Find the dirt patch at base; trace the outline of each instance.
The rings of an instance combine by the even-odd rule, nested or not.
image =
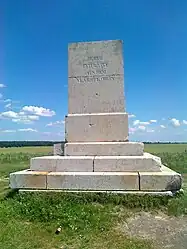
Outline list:
[[[148,240],[152,240],[155,248],[186,249],[187,247],[187,216],[179,217],[170,217],[160,212],[160,213],[155,214],[144,212],[136,214],[132,217],[128,218],[126,221],[119,225],[118,229],[119,229],[128,236],[133,237],[142,238]]]

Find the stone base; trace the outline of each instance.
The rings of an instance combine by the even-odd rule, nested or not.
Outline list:
[[[144,145],[143,143],[133,142],[89,142],[85,143],[66,143],[64,146],[64,155],[67,156],[142,156],[144,152]]]
[[[84,171],[91,172],[146,172],[157,172],[161,171],[161,162],[160,158],[155,156],[148,153],[144,153],[143,156],[84,156],[47,156],[32,158],[31,163],[30,170],[41,171],[66,172],[86,172]]]
[[[63,156],[64,154],[64,144],[60,143],[57,143],[53,145],[53,154],[54,156],[58,155]]]
[[[176,192],[180,190],[182,185],[182,180],[181,175],[163,166],[162,168],[162,172],[146,172],[142,173],[138,172],[39,172],[37,171],[25,170],[13,173],[10,174],[10,187],[13,189],[35,189],[58,190],[81,191],[85,191],[89,190],[94,191],[132,191],[155,192],[165,192],[167,191]]]

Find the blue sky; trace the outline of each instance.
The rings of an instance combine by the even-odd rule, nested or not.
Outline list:
[[[0,140],[64,140],[64,117],[67,113],[68,88],[67,61],[67,48],[69,42],[122,39],[124,43],[125,81],[126,111],[131,114],[129,118],[130,134],[130,140],[151,141],[187,141],[187,25],[187,0],[181,0],[133,0],[129,1],[123,0],[96,0],[92,1],[84,0],[71,0],[67,1],[57,0],[9,0],[0,2]]]

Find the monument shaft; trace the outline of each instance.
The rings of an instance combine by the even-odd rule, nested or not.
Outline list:
[[[118,40],[113,41],[89,42],[74,43],[70,44],[68,50],[68,87],[68,114],[85,113],[98,113],[121,112],[125,112],[124,103],[124,79],[123,56],[122,41]]]

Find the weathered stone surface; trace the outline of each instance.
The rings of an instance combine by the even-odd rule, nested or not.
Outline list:
[[[64,155],[63,146],[62,148],[63,144],[61,143],[56,143],[58,144],[54,144],[53,149],[53,154],[56,155],[60,155],[60,156]]]
[[[118,40],[112,40],[108,41],[88,42],[74,43],[70,44],[68,50],[68,74],[69,78],[68,99],[68,114],[83,113],[93,113],[116,112],[124,112],[124,81],[123,54],[122,41]]]
[[[161,172],[141,172],[139,173],[140,177],[140,190],[145,191],[170,191],[175,192],[181,189],[182,183],[182,179],[181,175],[169,169],[168,171],[165,166],[165,170]]]
[[[83,156],[44,156],[42,157],[36,157],[31,159],[31,170],[44,171],[51,171],[55,172],[57,171],[59,172],[64,171],[68,171],[72,172],[77,171],[85,171],[92,172],[93,170],[93,161],[94,157],[88,156],[87,157]]]
[[[65,137],[67,142],[103,142],[112,141],[110,142],[119,141],[126,141],[128,138],[128,113],[111,113],[103,114],[87,114],[67,115],[65,122]]]
[[[22,170],[24,171],[20,171],[13,173],[10,174],[10,187],[13,189],[18,189],[22,188],[27,189],[46,189],[47,175],[48,172],[39,172],[27,170]]]
[[[64,189],[69,190],[67,189],[76,190],[139,190],[139,180],[138,173],[126,172],[89,172],[56,172],[52,172],[48,174],[47,179],[47,189]]]
[[[144,155],[142,156],[96,156],[94,160],[94,170],[95,172],[102,171],[100,172],[112,171],[117,171],[115,172],[123,171],[132,172],[137,171],[135,172],[146,171],[157,172],[161,171],[161,162],[158,161],[160,160],[155,160],[155,157],[148,153],[144,153]]]
[[[88,142],[86,143],[66,143],[64,148],[64,152],[66,156],[97,156],[108,156],[106,155],[115,156],[121,156],[125,155],[130,156],[135,156],[133,155],[139,156],[143,155],[144,145],[143,143],[133,142]]]

